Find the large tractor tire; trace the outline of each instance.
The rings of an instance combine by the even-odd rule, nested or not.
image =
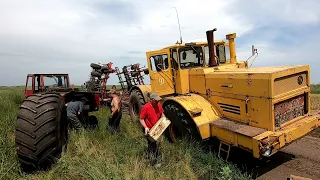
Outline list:
[[[93,80],[91,78],[90,80],[86,82],[86,88],[88,92],[92,92],[99,91],[100,87],[100,85]]]
[[[91,67],[94,69],[98,70],[101,69],[101,66],[97,64],[93,63],[91,63],[90,66]]]
[[[163,109],[164,109],[164,113],[167,118],[170,119],[171,123],[167,129],[165,133],[169,140],[169,141],[173,143],[177,142],[177,140],[182,139],[186,139],[190,141],[194,140],[198,140],[200,139],[200,135],[197,129],[196,125],[193,120],[184,108],[179,104],[175,102],[172,101],[168,103],[165,103]]]
[[[145,101],[142,93],[138,90],[132,90],[131,94],[130,92],[129,106],[129,110],[130,116],[132,121],[138,121],[140,116],[140,114],[142,107],[145,103]]]
[[[102,74],[96,71],[92,71],[91,74],[91,76],[101,78]]]
[[[24,171],[45,170],[51,167],[61,156],[62,150],[66,146],[68,139],[68,135],[66,113],[63,100],[58,94],[37,94],[27,97],[21,104],[17,120],[15,138],[16,147],[18,158],[22,168]]]
[[[90,80],[86,82],[86,90],[89,92],[94,92],[95,90],[95,85],[93,81]]]

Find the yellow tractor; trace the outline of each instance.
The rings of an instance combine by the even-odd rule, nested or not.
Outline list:
[[[308,65],[266,67],[250,68],[247,61],[238,62],[235,43],[236,33],[226,34],[226,40],[214,41],[214,34],[216,28],[206,32],[207,42],[180,43],[158,50],[146,52],[151,85],[138,85],[131,88],[129,110],[132,119],[137,120],[142,106],[148,101],[148,92],[156,92],[163,98],[162,103],[166,115],[172,122],[168,129],[169,139],[174,143],[179,137],[195,138],[202,140],[214,138],[220,140],[219,155],[221,150],[227,153],[225,158],[228,158],[231,146],[240,148],[252,153],[255,158],[269,157],[292,142],[304,136],[319,126],[319,115],[310,113],[310,69]]]

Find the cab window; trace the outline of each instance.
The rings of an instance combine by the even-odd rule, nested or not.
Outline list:
[[[206,65],[209,65],[209,48],[207,44],[204,48],[205,54],[204,52],[205,56],[205,61]],[[214,53],[215,55],[216,56],[217,56],[217,52],[216,49]],[[216,58],[215,59],[216,61]]]
[[[168,69],[168,55],[166,54],[161,54],[159,55],[155,55],[150,57],[151,70],[154,71],[159,71]]]
[[[69,87],[68,80],[68,76],[63,76],[63,85],[66,89],[67,88]]]
[[[38,75],[36,76],[35,77],[35,90],[36,92],[39,91],[40,87],[41,87],[40,76]]]
[[[230,60],[230,57],[229,46],[225,46],[221,44],[222,45],[215,45],[215,57],[216,55],[215,59],[217,60],[217,57],[220,64],[226,63],[226,60]],[[206,46],[204,47],[205,53],[205,61],[208,66],[209,63],[209,50],[208,46]]]
[[[223,45],[218,45],[217,47],[216,45],[216,50],[218,55],[219,63],[223,64],[224,63],[226,62],[226,57],[225,46]]]
[[[53,87],[67,87],[67,81],[66,77],[64,78],[63,76],[53,75],[45,75],[47,76],[43,76],[44,82],[44,86]]]
[[[179,48],[180,67],[182,69],[196,67],[202,66],[204,62],[203,57],[203,52],[201,47],[199,46],[188,46],[190,47]]]
[[[225,52],[226,60],[230,60],[231,59],[230,56],[230,50],[229,46],[225,46]]]
[[[32,76],[28,76],[27,81],[27,85],[26,90],[32,90],[32,80],[33,80]]]
[[[173,67],[175,70],[178,70],[179,65],[178,58],[178,54],[176,49],[172,49],[171,53],[172,52],[171,57],[172,57],[172,61]]]

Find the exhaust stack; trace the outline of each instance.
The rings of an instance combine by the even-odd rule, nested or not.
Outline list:
[[[226,40],[227,38],[229,42],[230,54],[231,63],[237,63],[236,53],[236,49],[235,44],[236,33],[231,33],[226,35]]]
[[[209,64],[208,66],[210,67],[217,66],[217,62],[215,58],[215,54],[214,39],[214,31],[218,30],[215,28],[212,30],[206,31],[207,40],[208,44],[209,54]]]

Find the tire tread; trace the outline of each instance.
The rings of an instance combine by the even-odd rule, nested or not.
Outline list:
[[[59,146],[60,141],[59,134],[60,134],[58,126],[60,126],[58,122],[60,120],[61,110],[64,103],[59,94],[52,93],[46,94],[34,94],[27,97],[21,104],[17,119],[16,132],[16,145],[18,157],[21,167],[25,170],[38,170],[50,166],[57,154],[61,153],[62,150]]]
[[[136,97],[139,104],[140,102],[141,107],[141,109],[144,104],[145,106],[145,102],[143,94],[142,95],[141,91],[134,89],[130,94],[130,98],[129,102],[130,100],[129,107],[129,111],[131,120],[136,121],[136,118],[138,118],[134,116],[134,112],[132,110],[132,100],[136,100],[135,101],[137,100],[135,99]]]
[[[187,136],[188,139],[192,139],[194,138],[198,139],[200,136],[198,131],[197,130],[195,122],[193,120],[187,112],[182,106],[177,103],[173,102],[170,102],[164,105],[165,116],[166,116],[170,119],[172,119],[172,125],[170,126],[175,126],[179,131],[183,133],[183,136]],[[175,138],[174,140],[172,137],[171,142],[175,142]]]

